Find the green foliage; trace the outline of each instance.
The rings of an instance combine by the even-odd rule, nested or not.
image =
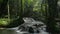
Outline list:
[[[5,18],[1,18],[0,20],[0,24],[1,26],[5,26],[9,24],[8,23],[11,21],[9,19]]]
[[[43,17],[46,18],[46,15],[45,14],[46,14],[46,11],[48,11],[46,10],[46,6],[49,5],[46,3],[46,0],[9,0],[9,13],[10,13],[10,19],[7,18],[5,18],[6,17],[0,18],[0,24],[1,26],[7,26],[7,27],[17,27],[18,25],[21,25],[22,23],[24,23],[23,19],[22,19],[23,17],[33,17],[34,19],[41,20],[41,17],[43,18]],[[3,2],[3,0],[0,0],[0,3],[2,3]],[[49,25],[51,25],[53,23],[54,24],[53,22],[50,24]],[[15,18],[18,18],[18,19],[15,19]],[[21,3],[21,1],[23,2]],[[4,5],[2,5],[3,7]],[[23,10],[21,11],[21,9]],[[8,9],[7,7],[6,8]],[[52,12],[52,9],[51,9]],[[6,16],[6,15],[3,15]],[[51,15],[53,15],[51,14]],[[43,3],[44,2],[44,3]],[[2,9],[3,10],[3,9]],[[4,13],[3,13],[4,14]],[[22,16],[21,15],[22,15]],[[50,16],[49,16],[50,17]],[[18,17],[19,17],[19,18]],[[8,25],[8,26],[7,25]],[[58,29],[57,30],[58,30]]]

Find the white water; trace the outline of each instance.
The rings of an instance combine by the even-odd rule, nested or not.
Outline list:
[[[21,29],[18,30],[19,26],[18,27],[12,28],[8,28],[5,30],[0,30],[0,34],[25,34],[23,33],[29,34],[28,30],[26,31],[21,31]],[[33,20],[32,22],[34,23],[29,22],[29,18],[28,20],[24,20],[28,23],[24,23],[23,26],[31,26],[35,23],[39,22],[41,23],[43,22]],[[40,33],[37,34],[47,34],[49,33],[45,32],[45,28],[43,27],[47,27],[45,25],[41,27],[39,27],[40,29],[39,28]],[[38,33],[34,33],[32,34],[36,34]],[[39,24],[40,23],[38,23],[38,24]],[[21,24],[21,26],[22,26],[22,25]],[[34,28],[34,27],[33,26],[33,28]],[[41,29],[42,28],[44,29]],[[35,31],[36,31],[36,30],[35,29]]]

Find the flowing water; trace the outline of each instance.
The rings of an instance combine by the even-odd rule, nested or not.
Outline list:
[[[30,19],[31,18],[27,19],[27,20],[25,19],[25,20],[27,23],[24,23],[23,26],[25,26],[26,28],[25,29],[27,29],[27,30],[24,31],[21,31],[21,29],[18,28],[22,28],[20,27],[21,25],[17,27],[13,28],[0,29],[0,34],[29,34],[28,29],[26,26],[32,26],[35,22],[39,22],[34,20],[33,21],[31,20],[33,23],[29,22]],[[39,31],[41,32],[39,34],[49,34],[47,32],[45,32],[45,29],[44,26],[46,27],[46,25],[43,26],[38,28],[40,28]],[[34,33],[34,34],[37,34],[37,33]],[[43,27],[43,29],[41,29]],[[41,23],[41,22],[40,22]],[[39,23],[38,23],[39,24]],[[33,27],[34,28],[34,27]],[[36,30],[35,30],[36,31]]]

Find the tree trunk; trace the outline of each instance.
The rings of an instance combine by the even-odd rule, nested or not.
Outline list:
[[[55,19],[56,15],[55,17],[57,10],[56,11],[57,7],[57,1],[59,0],[48,0],[48,11],[49,15],[48,16],[46,26],[47,24],[47,28],[46,28],[48,32],[50,32],[56,34],[56,30],[57,32],[56,28],[56,24]]]
[[[6,8],[8,0],[3,0],[3,1],[0,5],[0,17],[5,17],[3,16],[7,14],[6,10],[7,12],[7,9]]]

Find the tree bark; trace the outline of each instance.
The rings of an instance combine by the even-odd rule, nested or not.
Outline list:
[[[8,13],[6,11],[8,10],[6,8],[8,0],[3,0],[3,1],[0,5],[0,17],[2,17],[2,15],[6,15]]]
[[[48,0],[48,11],[49,15],[48,16],[46,26],[47,24],[47,28],[46,28],[48,32],[50,32],[54,34],[56,34],[57,30],[56,29],[56,24],[55,19],[56,15],[55,17],[57,10],[56,11],[57,7],[57,1],[59,0]]]

